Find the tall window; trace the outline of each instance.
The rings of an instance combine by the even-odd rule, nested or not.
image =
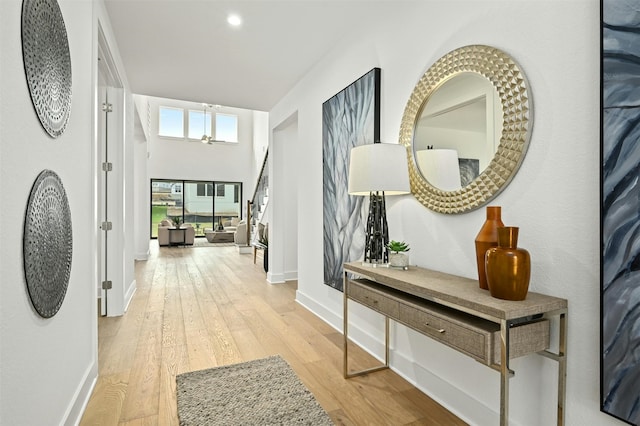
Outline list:
[[[218,113],[220,114],[216,114],[216,135],[215,139],[227,142],[238,142],[238,118],[236,115],[226,114]]]
[[[196,139],[200,140],[203,135],[212,136],[212,118],[210,112],[199,111],[189,110],[189,114],[188,118],[189,124],[188,139]]]
[[[242,197],[242,182],[227,183],[208,181],[195,181],[152,179],[151,184],[151,227],[150,234],[151,238],[157,238],[157,228],[162,219],[180,217],[185,224],[190,224],[194,227],[197,236],[204,236],[204,230],[216,227],[220,224],[227,226],[242,219],[242,205],[239,201]]]
[[[178,108],[166,107],[161,106],[159,109],[159,136],[184,138],[184,118],[183,109]]]
[[[177,217],[183,218],[183,181],[157,180],[153,180],[151,186],[151,238],[157,237],[157,228],[159,223],[164,219],[173,219]]]
[[[239,201],[241,197],[241,183],[216,183],[216,194],[214,206],[214,217],[223,223],[231,222],[234,217],[240,217],[239,212],[241,212],[241,204]]]

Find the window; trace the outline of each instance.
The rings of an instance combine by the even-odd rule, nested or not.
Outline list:
[[[211,184],[199,183],[197,185],[197,196],[206,197],[204,196],[209,197],[213,196],[213,185]]]
[[[241,204],[239,201],[242,197],[242,183],[216,183],[216,196],[214,199],[214,216],[225,222],[235,217],[240,218],[241,216]]]
[[[191,224],[195,229],[196,236],[204,237],[204,229],[213,227],[222,222],[224,226],[234,218],[238,220],[242,218],[242,207],[240,201],[242,197],[242,183],[237,182],[225,183],[210,181],[193,181],[154,179],[151,182],[151,196],[150,201],[151,207],[150,234],[151,238],[157,238],[157,231],[159,223],[166,218],[180,217],[185,224]]]
[[[199,111],[189,110],[189,115],[188,120],[189,122],[188,129],[189,127],[188,136],[189,139],[195,139],[200,140],[203,135],[212,136],[212,120],[211,113],[207,112],[205,116],[204,111]]]
[[[164,219],[172,219],[176,217],[183,218],[183,193],[182,195],[183,184],[181,181],[159,180],[151,180],[151,237],[156,239],[158,225]]]
[[[164,107],[160,106],[159,109],[159,136],[184,138],[184,116],[183,109],[178,108]]]
[[[200,141],[203,135],[210,137],[216,141],[223,142],[238,143],[238,116],[233,114],[216,113],[214,122],[213,113],[209,111],[199,110],[188,110],[186,114],[184,109],[172,107],[159,106],[159,123],[158,134],[162,137],[180,138],[185,139],[185,129],[187,139]],[[187,121],[185,124],[185,116]]]
[[[216,114],[216,126],[215,139],[218,140],[228,142],[238,142],[238,118],[236,115],[226,114]]]

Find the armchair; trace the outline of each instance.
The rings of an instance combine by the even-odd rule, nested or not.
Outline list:
[[[240,219],[236,217],[232,217],[231,219],[228,219],[224,221],[223,222],[224,229],[227,231],[233,231],[237,230],[237,227],[240,222]]]
[[[234,235],[234,241],[236,245],[248,245],[247,234],[247,224],[245,220],[241,220],[236,226],[236,229]]]
[[[157,235],[158,241],[159,246],[167,246],[170,244],[169,229],[170,227],[174,227],[174,225],[171,221],[167,219],[163,219],[158,225]]]
[[[168,219],[163,219],[158,225],[158,242],[159,246],[168,246],[172,244],[182,244],[183,242],[181,233],[177,232],[171,232],[171,230],[176,228],[174,224]],[[179,228],[185,229],[184,234],[184,244],[193,246],[195,238],[195,230],[191,224],[184,224]]]

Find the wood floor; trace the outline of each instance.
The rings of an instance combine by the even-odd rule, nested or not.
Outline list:
[[[260,259],[254,266],[252,255],[239,255],[234,246],[179,248],[159,248],[153,244],[149,261],[136,263],[137,291],[125,316],[99,319],[99,379],[80,425],[178,425],[175,382],[176,374],[280,354],[293,368],[337,425],[460,425],[464,423],[392,371],[387,370],[348,380],[342,378],[342,334],[295,302],[296,282],[272,285],[266,282]],[[351,368],[374,366],[377,362],[356,347],[350,347]]]

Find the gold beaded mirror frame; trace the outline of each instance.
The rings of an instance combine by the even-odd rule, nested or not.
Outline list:
[[[407,147],[410,182],[413,195],[426,207],[439,213],[454,214],[469,212],[485,205],[499,194],[514,177],[524,158],[530,141],[533,121],[531,94],[526,78],[518,64],[506,53],[496,48],[484,45],[470,45],[453,50],[441,58],[429,68],[416,85],[405,107],[400,130],[400,142]],[[481,171],[477,177],[460,189],[451,191],[439,189],[427,181],[417,165],[415,157],[414,139],[417,124],[426,105],[434,93],[445,83],[462,73],[475,73],[487,79],[495,89],[502,109],[502,127],[495,137],[500,139],[493,157],[485,169]]]

